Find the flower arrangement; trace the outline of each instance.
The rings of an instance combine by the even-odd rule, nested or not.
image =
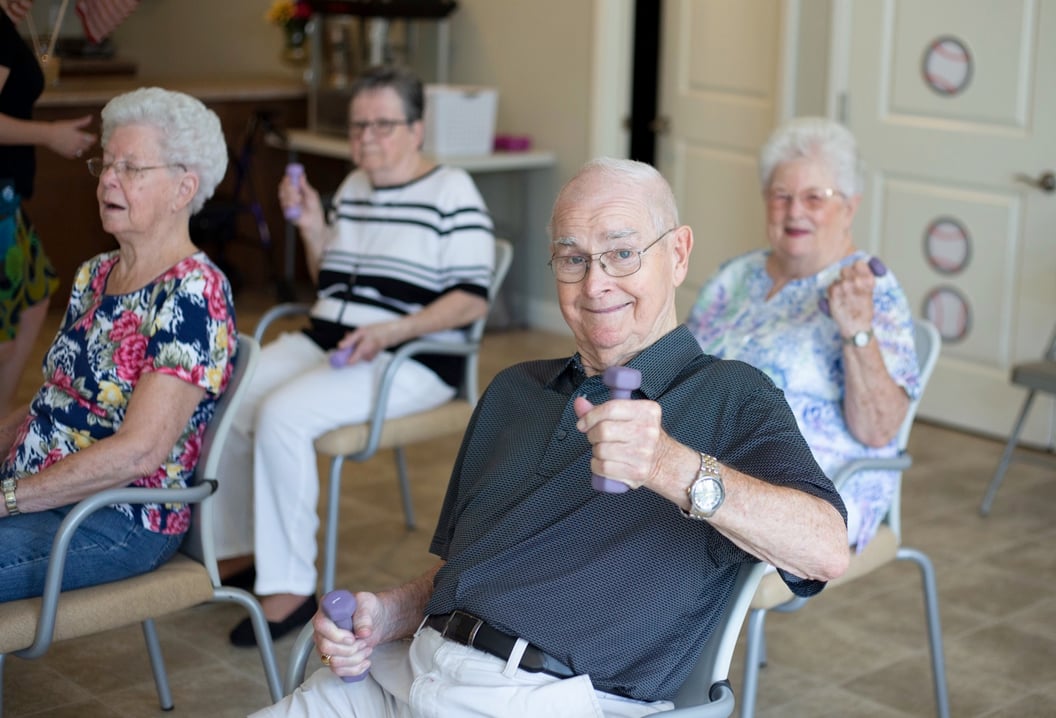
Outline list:
[[[310,6],[302,0],[274,0],[265,15],[265,19],[270,23],[286,29],[293,25],[303,26],[307,21],[311,13]]]
[[[306,26],[311,14],[311,9],[306,0],[274,0],[265,14],[266,21],[283,29],[285,33],[285,46],[283,57],[290,64],[301,65],[308,59],[305,47],[306,39]]]

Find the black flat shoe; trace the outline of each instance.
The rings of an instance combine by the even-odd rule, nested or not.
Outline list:
[[[294,630],[298,630],[304,625],[309,622],[318,609],[318,604],[314,595],[306,598],[304,602],[282,621],[276,622],[268,621],[268,627],[273,641],[281,638]],[[257,643],[251,620],[247,617],[230,632],[230,642],[237,647],[255,647]]]

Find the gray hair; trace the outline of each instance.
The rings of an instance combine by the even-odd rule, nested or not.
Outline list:
[[[368,68],[356,78],[350,89],[350,96],[353,101],[361,93],[389,88],[396,92],[401,101],[407,121],[412,123],[423,119],[425,103],[422,81],[408,69],[392,65],[377,65]]]
[[[571,194],[571,188],[576,184],[576,180],[591,173],[598,173],[615,181],[624,181],[638,186],[638,196],[648,207],[655,231],[658,235],[679,225],[677,204],[672,190],[666,179],[651,165],[634,160],[605,157],[599,157],[586,162],[576,174],[560,191],[554,204],[554,209]],[[547,228],[552,241],[555,240],[553,211]]]
[[[833,174],[837,189],[846,196],[850,197],[861,193],[863,187],[862,166],[854,136],[846,127],[834,121],[820,117],[803,117],[793,119],[776,129],[759,152],[759,177],[762,189],[766,191],[769,187],[775,170],[780,164],[802,158],[810,158],[824,163]]]
[[[218,116],[200,101],[186,94],[150,86],[122,94],[110,100],[102,110],[102,145],[106,147],[114,130],[124,125],[141,124],[151,126],[160,130],[162,137],[160,149],[165,163],[181,165],[196,174],[199,180],[198,190],[190,205],[191,213],[196,213],[212,195],[225,174],[228,162],[228,149]]]

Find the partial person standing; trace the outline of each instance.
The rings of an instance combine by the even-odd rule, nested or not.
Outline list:
[[[706,353],[742,360],[764,371],[783,390],[816,460],[829,476],[852,459],[895,456],[897,435],[911,401],[920,391],[912,317],[907,299],[892,271],[875,275],[868,255],[855,246],[851,226],[861,198],[862,176],[856,142],[850,130],[826,118],[796,118],[776,130],[759,152],[759,169],[769,246],[727,261],[704,285],[686,323]],[[871,540],[893,501],[898,471],[861,471],[840,488],[848,515],[848,543],[860,550]]]
[[[33,194],[35,174],[35,146],[42,146],[65,158],[79,158],[95,143],[96,137],[83,129],[91,122],[91,116],[51,122],[33,120],[33,107],[44,88],[44,75],[35,53],[19,35],[16,26],[30,11],[33,0],[0,0],[0,259],[3,263],[0,273],[0,418],[9,412],[22,372],[47,311],[50,297],[58,287],[57,277],[23,205]]]
[[[352,86],[349,113],[350,156],[356,168],[337,189],[332,216],[326,217],[318,193],[305,178],[283,180],[279,194],[282,207],[301,210],[295,220],[318,293],[306,329],[284,334],[263,347],[257,369],[235,420],[223,461],[223,481],[215,500],[216,531],[222,578],[240,583],[251,578],[275,638],[302,627],[315,612],[319,480],[313,440],[339,425],[365,421],[372,410],[379,381],[395,349],[417,338],[456,343],[465,341],[465,328],[487,312],[494,253],[493,224],[476,186],[464,170],[438,164],[421,153],[424,131],[424,89],[419,79],[404,68],[381,66],[368,69]],[[463,374],[464,357],[434,354],[417,356],[401,366],[388,399],[386,416],[397,417],[430,409],[452,399]],[[246,620],[230,633],[234,645],[254,645],[255,635]],[[330,355],[338,348],[349,352],[339,368],[332,367]],[[254,507],[249,521],[246,506]]]

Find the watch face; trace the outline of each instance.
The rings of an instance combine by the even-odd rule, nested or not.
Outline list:
[[[714,511],[722,502],[724,495],[723,487],[719,480],[713,477],[702,477],[693,484],[691,498],[694,509],[700,512],[708,513]]]
[[[863,347],[868,343],[870,338],[870,334],[866,331],[862,331],[856,333],[853,337],[853,344],[858,347]]]

